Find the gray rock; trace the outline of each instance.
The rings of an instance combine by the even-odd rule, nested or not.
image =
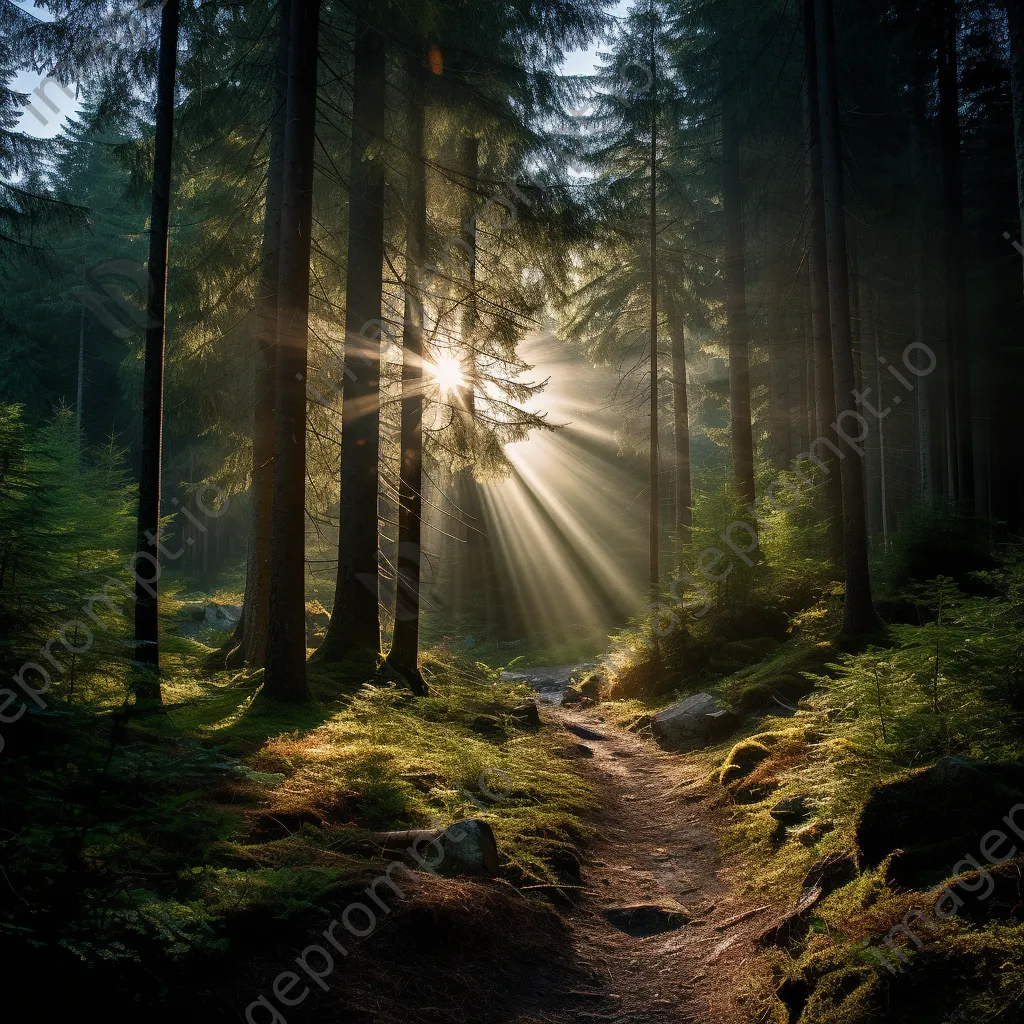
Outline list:
[[[496,876],[499,867],[496,841],[490,825],[481,819],[463,819],[442,830],[413,830],[372,834],[373,838],[384,850],[400,853],[420,869],[448,876],[467,875]]]
[[[597,732],[586,727],[572,723],[567,723],[565,726],[566,730],[581,739],[592,741],[602,741],[607,738],[604,734]]]
[[[241,606],[210,604],[205,608],[203,620],[206,625],[225,630],[233,629],[237,625],[242,613]]]
[[[654,716],[651,721],[652,734],[657,742],[665,749],[681,750],[694,749],[725,738],[736,726],[736,719],[721,706],[713,695],[701,692],[669,706]]]
[[[954,757],[944,757],[931,767],[914,771],[875,787],[863,805],[857,825],[856,842],[864,866],[879,866],[893,851],[901,851],[889,862],[886,879],[906,889],[923,889],[942,882],[967,851],[976,850],[980,837],[997,827],[1010,809],[1024,800],[1024,766],[1015,763],[973,762]]]
[[[739,717],[734,711],[724,709],[706,715],[707,734],[709,742],[717,742],[730,736],[735,730],[739,723]]]
[[[854,880],[859,873],[854,855],[846,851],[831,854],[815,862],[806,874],[803,884],[804,889],[821,888],[824,897]]]
[[[510,710],[510,714],[515,722],[523,726],[534,728],[539,728],[541,724],[538,707],[536,701],[530,700],[514,707]]]
[[[689,922],[690,918],[680,906],[670,907],[650,904],[615,908],[605,911],[604,916],[614,927],[635,937],[645,937],[678,929]]]
[[[477,875],[496,876],[499,868],[496,841],[490,825],[481,819],[464,819],[454,824],[444,831],[438,841],[444,854],[437,866],[438,872],[445,875]]]
[[[803,821],[809,816],[810,810],[807,798],[803,796],[796,796],[780,800],[770,811],[771,817],[782,824],[787,826],[797,824]]]
[[[569,747],[556,751],[556,756],[569,760],[575,759],[580,757],[589,758],[594,756],[594,751],[588,746],[582,743],[576,743]]]

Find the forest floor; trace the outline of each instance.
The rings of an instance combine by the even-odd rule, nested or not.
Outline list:
[[[530,1000],[542,1013],[523,1020],[614,1022],[618,1024],[654,1024],[705,1021],[726,1024],[751,1019],[745,1008],[748,979],[759,974],[754,938],[770,917],[771,906],[752,906],[722,876],[718,848],[721,811],[713,807],[702,776],[684,758],[664,753],[645,740],[582,711],[548,705],[543,717],[576,739],[577,765],[601,796],[595,838],[585,851],[579,900],[564,917],[570,933],[573,959],[593,982],[589,987],[549,992],[549,1000],[535,990]]]

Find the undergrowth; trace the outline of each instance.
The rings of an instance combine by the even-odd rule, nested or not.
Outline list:
[[[138,716],[109,698],[23,717],[0,767],[4,885],[14,896],[0,913],[0,933],[11,969],[33,974],[42,961],[83,999],[104,989],[107,1006],[142,1005],[193,999],[198,986],[218,980],[204,1019],[224,1019],[227,1000],[248,995],[248,962],[286,956],[312,926],[326,924],[383,868],[377,832],[415,828],[442,828],[464,817],[483,818],[496,834],[503,882],[547,894],[575,881],[578,847],[587,834],[595,797],[564,757],[563,743],[528,725],[514,710],[531,692],[472,662],[428,655],[423,663],[431,694],[416,698],[378,673],[299,710],[258,700],[261,673],[199,674],[194,667],[201,641],[189,638],[167,665],[164,711]],[[519,914],[534,904],[524,893]]]
[[[988,903],[966,896],[980,887],[983,875],[964,876],[986,830],[1000,827],[998,817],[974,830],[975,805],[987,798],[972,781],[962,795],[945,779],[977,766],[1012,780],[1023,755],[1024,559],[1019,545],[1007,544],[993,555],[975,530],[959,534],[948,513],[928,506],[916,511],[887,563],[875,565],[882,608],[891,618],[885,631],[856,646],[840,636],[841,589],[818,578],[816,595],[795,609],[774,586],[777,569],[770,558],[746,571],[748,617],[785,610],[789,630],[746,664],[727,664],[744,653],[729,625],[736,608],[716,602],[701,619],[683,616],[660,636],[656,612],[639,619],[620,635],[604,668],[609,680],[599,712],[607,720],[643,731],[659,709],[696,691],[708,691],[743,717],[740,728],[731,738],[684,755],[730,818],[721,842],[728,877],[752,902],[784,908],[794,902],[811,868],[828,857],[853,857],[860,870],[828,891],[789,940],[767,947],[773,977],[767,985],[752,979],[746,996],[752,1019],[781,1024],[865,1024],[882,1021],[933,1024],[1024,1019],[1023,859],[991,869],[995,895]],[[893,785],[906,786],[916,802],[906,808],[907,821],[924,814],[942,840],[911,856],[895,853],[897,845],[926,840],[894,831],[889,858],[869,862],[859,848],[867,808]],[[923,922],[945,888],[964,897],[961,912]],[[801,798],[805,811],[797,823],[779,824],[770,811],[789,798]],[[1013,786],[988,798],[994,807],[1013,806]],[[941,770],[930,790],[914,782]],[[896,796],[880,806],[899,815]],[[914,873],[924,855],[932,857],[927,870]]]

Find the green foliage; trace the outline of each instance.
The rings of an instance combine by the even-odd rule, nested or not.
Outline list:
[[[900,529],[893,537],[891,551],[876,559],[874,575],[884,595],[896,595],[915,582],[922,583],[944,574],[962,586],[969,585],[975,572],[992,568],[991,524],[967,514],[963,509],[937,498],[920,498],[901,516]]]
[[[901,765],[921,764],[947,754],[993,756],[1018,750],[1021,724],[1017,706],[1019,692],[1012,668],[1018,656],[1020,628],[1017,606],[1005,599],[966,596],[949,576],[940,578],[914,586],[910,595],[922,612],[920,626],[890,626],[892,646],[882,649],[874,647],[844,659],[832,688],[838,712],[858,742]],[[1012,562],[998,578],[1011,593],[1019,583],[1021,566]]]
[[[786,475],[798,500],[780,497],[778,505],[792,504],[791,508],[779,510],[764,503],[758,509],[756,548],[748,515],[744,516],[732,497],[731,484],[716,477],[716,485],[697,488],[691,545],[679,553],[681,566],[667,591],[648,613],[614,635],[607,659],[617,697],[658,696],[673,690],[692,690],[726,676],[746,680],[747,694],[743,696],[740,684],[733,687],[733,701],[742,707],[765,706],[776,694],[793,703],[809,689],[799,671],[813,666],[814,659],[798,658],[796,664],[762,662],[789,633],[792,615],[809,608],[835,589],[833,568],[823,556],[825,542],[818,490],[799,486],[792,474]],[[763,663],[748,674],[741,671],[752,663]]]
[[[366,685],[321,708],[252,708],[251,695],[260,678],[194,677],[190,669],[165,673],[166,714],[137,716],[80,709],[18,723],[27,739],[16,756],[0,759],[0,810],[5,826],[0,841],[6,884],[22,898],[1,905],[0,936],[15,939],[25,954],[43,955],[84,993],[117,978],[115,1005],[166,997],[169,990],[187,1001],[208,977],[218,991],[247,991],[251,958],[295,956],[310,926],[340,912],[383,867],[376,830],[445,826],[462,817],[484,817],[495,831],[507,881],[557,886],[572,872],[595,795],[563,758],[565,741],[524,727],[510,711],[530,692],[485,667],[426,655],[423,666],[432,692],[421,699],[386,681]]]
[[[35,429],[25,424],[17,407],[0,406],[0,664],[10,673],[26,660],[40,660],[37,649],[49,640],[56,640],[63,624],[68,623],[66,645],[54,647],[60,669],[45,661],[55,681],[52,691],[66,701],[82,689],[80,676],[110,663],[111,657],[123,655],[118,643],[124,625],[103,602],[95,606],[102,628],[82,608],[92,594],[109,592],[116,604],[123,604],[125,590],[107,586],[114,579],[130,590],[135,583],[124,567],[133,532],[132,501],[123,454],[112,442],[98,451],[83,451],[71,414],[60,410],[50,423]],[[78,649],[79,654],[69,654],[65,647]]]

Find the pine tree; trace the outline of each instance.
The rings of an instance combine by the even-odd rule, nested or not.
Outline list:
[[[424,693],[426,687],[419,669],[423,503],[424,301],[420,285],[426,248],[427,215],[425,131],[428,80],[422,56],[413,51],[407,58],[406,87],[409,91],[407,112],[409,163],[406,200],[408,206],[406,236],[400,444],[399,513],[396,572],[396,603],[393,635],[387,662],[408,680],[415,693]]]
[[[380,628],[378,594],[378,484],[384,235],[385,175],[382,156],[375,152],[385,138],[385,92],[387,57],[384,37],[376,27],[362,20],[357,23],[354,53],[353,129],[350,178],[350,203],[345,325],[345,368],[342,426],[341,485],[337,582],[331,623],[316,656],[321,660],[338,661],[357,651],[380,652]]]
[[[168,0],[162,8],[157,76],[155,138],[149,245],[147,314],[142,405],[142,428],[137,535],[137,552],[153,570],[151,577],[136,570],[135,634],[134,666],[137,671],[136,696],[138,701],[160,701],[160,690],[156,675],[159,669],[158,612],[159,551],[166,326],[167,267],[170,222],[173,127],[180,8],[178,0]]]
[[[833,358],[833,342],[829,308],[830,288],[826,236],[825,204],[822,171],[822,147],[819,91],[817,39],[814,0],[803,0],[805,74],[802,98],[806,139],[805,182],[809,219],[807,235],[807,261],[809,277],[810,319],[813,338],[813,370],[816,417],[814,437],[831,437],[832,424],[836,422],[837,408]],[[822,460],[829,527],[829,548],[837,562],[841,560],[843,551],[842,484],[839,463],[831,448],[827,448]]]
[[[305,568],[306,398],[311,231],[313,215],[313,186],[317,109],[318,44],[320,24],[320,0],[291,0],[288,61],[288,82],[283,163],[278,294],[278,346],[276,358],[275,418],[269,614],[271,622],[262,692],[269,698],[292,701],[309,700],[310,692],[306,681]]]
[[[845,411],[854,412],[855,373],[850,317],[846,232],[846,216],[843,204],[842,153],[832,0],[814,0],[821,135],[821,152],[830,315],[837,415]],[[868,541],[865,514],[863,472],[860,460],[847,451],[841,465],[843,505],[845,588],[843,624],[847,634],[869,633],[878,627],[879,621],[873,606],[868,561]]]
[[[256,340],[258,357],[254,388],[250,531],[243,613],[239,626],[242,658],[254,669],[265,666],[270,629],[271,540],[273,519],[273,468],[276,402],[276,369],[279,323],[278,308],[288,76],[291,0],[279,0],[277,15],[278,28],[275,67],[274,110],[270,126],[260,288],[257,307],[258,333]]]

